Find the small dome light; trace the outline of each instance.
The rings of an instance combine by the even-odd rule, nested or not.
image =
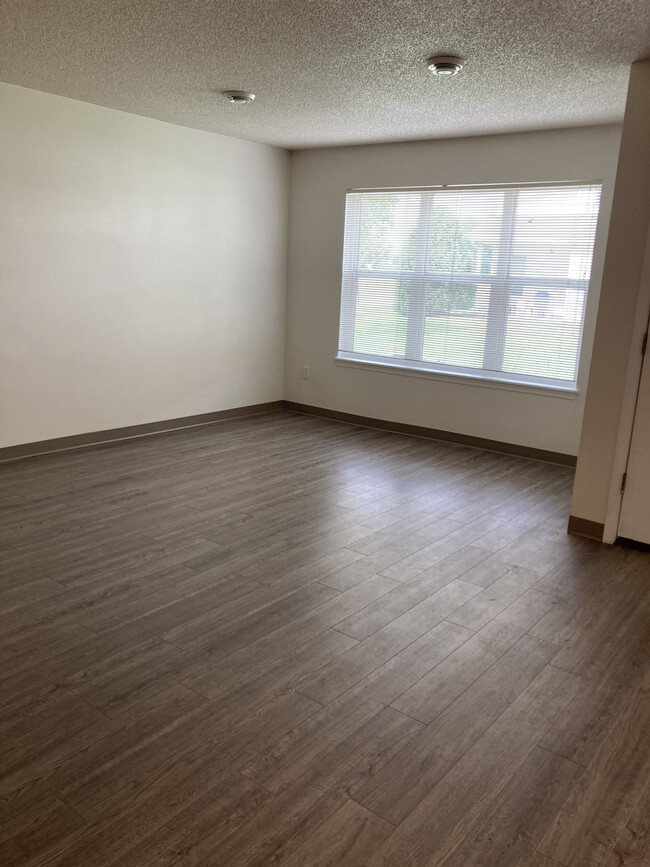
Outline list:
[[[460,72],[465,64],[464,60],[457,56],[451,56],[441,55],[429,57],[426,63],[430,71],[436,75],[441,76],[453,76]]]
[[[242,105],[249,104],[255,100],[256,96],[254,93],[234,90],[223,91],[223,94],[230,104],[235,105]]]

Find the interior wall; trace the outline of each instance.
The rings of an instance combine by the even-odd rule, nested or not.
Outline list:
[[[0,447],[281,399],[283,383],[289,154],[280,149],[189,129],[14,86],[0,86]]]
[[[619,144],[620,127],[611,126],[438,141],[334,148],[300,151],[292,153],[285,398],[299,403],[568,454],[577,455]],[[476,385],[340,365],[335,360],[338,338],[345,195],[347,188],[400,187],[447,184],[585,180],[603,180],[603,191],[578,382],[578,394],[575,398],[483,385]],[[302,379],[302,365],[309,365],[311,379]]]
[[[650,297],[650,59],[632,64],[612,209],[612,224],[608,240],[596,334],[571,512],[573,516],[605,526],[604,541],[613,542],[616,537],[621,498],[621,484],[627,461],[640,373],[642,337],[647,326]]]

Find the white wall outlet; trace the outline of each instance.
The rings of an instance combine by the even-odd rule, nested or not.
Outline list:
[[[303,365],[302,370],[302,378],[306,380],[310,379],[310,369],[309,365]]]

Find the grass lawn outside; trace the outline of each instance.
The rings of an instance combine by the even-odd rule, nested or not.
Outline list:
[[[552,317],[511,315],[508,320],[504,357],[503,371],[508,372],[570,380],[574,378],[579,336],[579,324]],[[486,320],[485,316],[460,316],[452,318],[429,316],[426,321],[424,344],[424,361],[480,368],[483,360]],[[399,358],[404,357],[406,336],[406,316],[395,312],[385,312],[378,309],[358,309],[356,313],[354,347],[355,352]]]

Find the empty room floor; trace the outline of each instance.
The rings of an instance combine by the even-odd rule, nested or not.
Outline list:
[[[2,701],[0,707],[0,862],[4,865],[61,865],[65,867],[142,867],[281,864],[302,867],[329,865],[496,867],[650,867],[650,555],[569,537],[565,532],[573,473],[568,468],[285,413],[277,413],[0,466],[0,629]]]

